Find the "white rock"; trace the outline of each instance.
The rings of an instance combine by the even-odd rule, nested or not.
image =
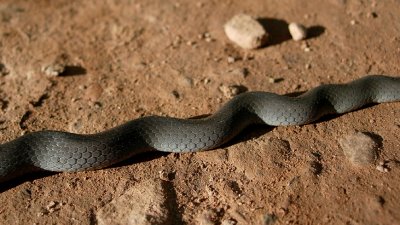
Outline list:
[[[260,23],[256,20],[250,16],[245,14],[237,14],[224,25],[224,29],[227,36],[231,41],[235,43],[241,47],[245,49],[255,49],[260,47],[264,45],[268,38],[268,34]]]
[[[58,76],[64,72],[65,70],[65,65],[61,63],[56,63],[49,65],[42,68],[42,71],[48,76]]]
[[[307,30],[303,25],[296,23],[290,23],[288,27],[288,28],[293,40],[297,41],[305,39],[307,36]]]

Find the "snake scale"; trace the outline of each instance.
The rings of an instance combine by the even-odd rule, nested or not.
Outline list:
[[[290,97],[264,92],[249,92],[238,95],[226,103],[220,110],[206,118],[196,119],[183,119],[167,117],[153,116],[139,118],[100,133],[84,135],[58,131],[41,131],[29,133],[9,142],[0,145],[0,182],[37,170],[45,170],[58,172],[92,170],[106,167],[129,158],[136,154],[154,150],[168,152],[192,152],[211,149],[218,147],[230,140],[242,130],[251,124],[264,123],[271,126],[288,125],[300,125],[314,122],[322,116],[329,114],[342,114],[359,108],[370,103],[400,101],[400,77],[392,77],[377,75],[371,75],[358,79],[346,84],[329,84],[319,86],[297,97]]]

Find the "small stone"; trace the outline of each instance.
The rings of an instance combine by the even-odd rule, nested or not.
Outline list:
[[[247,74],[248,76],[249,72],[247,68],[236,68],[238,69],[234,69],[229,71],[232,75],[237,76],[244,78],[247,77]]]
[[[356,25],[357,23],[357,21],[355,20],[351,20],[350,23],[352,25]]]
[[[215,40],[212,38],[205,38],[206,43],[207,42],[211,42]]]
[[[311,64],[307,63],[305,66],[306,69],[310,69],[311,68]]]
[[[304,52],[310,52],[311,50],[311,49],[308,43],[307,42],[303,42],[305,43],[302,43],[301,48]]]
[[[367,14],[367,17],[370,18],[377,18],[378,16],[376,12],[371,12]]]
[[[61,63],[56,63],[49,65],[42,68],[42,71],[48,76],[49,76],[53,77],[58,76],[64,72],[65,70],[65,64]]]
[[[3,63],[0,63],[0,77],[3,76],[5,76],[9,74],[9,71]]]
[[[378,145],[371,137],[361,132],[357,132],[357,133],[347,136],[338,141],[343,150],[344,154],[348,159],[352,163],[356,165],[362,165],[371,164],[377,159],[377,154],[376,150]]]
[[[167,181],[171,181],[175,178],[175,174],[174,173],[170,173],[166,171],[162,170],[160,171],[159,172],[159,178],[162,180]]]
[[[275,83],[275,78],[271,77],[269,77],[268,80],[269,83]]]
[[[307,29],[303,25],[296,23],[290,23],[288,27],[288,28],[293,40],[298,41],[305,39],[307,36]]]
[[[228,63],[233,63],[237,60],[235,58],[230,56],[230,57],[227,58]]]
[[[376,165],[376,169],[381,172],[388,172],[387,168],[383,168],[385,167],[381,165],[378,165],[377,167]]]
[[[211,42],[215,40],[211,37],[210,33],[206,32],[204,35],[205,41],[207,42]]]
[[[221,223],[221,225],[236,225],[237,223],[238,222],[232,219],[225,219],[227,220],[223,220]]]
[[[60,203],[55,201],[51,201],[46,207],[46,211],[47,210],[45,214],[48,214],[58,210],[60,210],[61,206],[61,204]]]
[[[390,169],[387,164],[388,163],[383,161],[379,163],[377,167],[376,165],[376,169],[381,172],[384,172],[385,173],[390,171]]]
[[[196,42],[194,41],[187,41],[187,43],[185,43],[189,46],[192,46],[196,44]]]
[[[176,99],[180,99],[181,96],[177,90],[173,90],[171,93],[172,96]]]
[[[285,79],[281,78],[268,77],[268,82],[272,84],[272,83],[276,83],[280,82],[284,80]]]
[[[94,102],[93,106],[97,109],[101,108],[103,105],[101,102],[96,102],[98,101]]]
[[[215,57],[212,59],[216,62],[222,61],[221,60],[221,58],[217,57]]]
[[[243,92],[244,90],[243,86],[237,85],[228,85],[230,86],[225,85],[221,85],[220,87],[219,85],[219,90],[223,93],[225,97],[230,98],[231,98]]]
[[[230,40],[241,47],[245,49],[254,49],[262,47],[266,43],[268,38],[268,34],[260,23],[256,20],[250,16],[245,14],[237,14],[224,25],[224,29],[227,36]]]
[[[206,85],[210,83],[211,81],[211,79],[209,78],[205,78],[203,81],[204,84]]]

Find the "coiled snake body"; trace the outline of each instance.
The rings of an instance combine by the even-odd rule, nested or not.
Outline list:
[[[0,145],[0,182],[8,180],[24,173],[36,170],[60,171],[76,171],[100,169],[129,158],[138,153],[153,150],[169,152],[191,152],[216,148],[229,140],[250,124],[263,123],[274,126],[283,125],[298,125],[310,123],[327,114],[339,114],[351,111],[370,103],[376,103],[396,101],[400,100],[400,78],[381,76],[368,76],[346,84],[339,84],[321,85],[297,97],[290,97],[264,92],[250,92],[239,95],[228,102],[218,111],[209,117],[198,119],[183,119],[155,116],[144,117],[131,121],[109,130],[95,134],[83,135],[57,131],[40,131],[27,134],[9,142]]]

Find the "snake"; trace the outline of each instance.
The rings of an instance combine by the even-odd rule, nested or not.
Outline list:
[[[260,91],[248,92],[237,95],[227,102],[216,112],[206,117],[194,119],[187,119],[158,116],[146,116],[132,120],[111,129],[92,134],[79,134],[60,131],[45,130],[28,133],[8,142],[0,144],[0,182],[4,182],[22,175],[39,170],[58,172],[69,172],[102,169],[132,157],[137,154],[152,151],[174,152],[179,153],[215,149],[229,141],[246,127],[255,124],[266,124],[272,126],[301,125],[312,123],[329,114],[341,114],[355,110],[372,103],[394,102],[400,100],[400,77],[393,77],[381,75],[369,75],[343,84],[323,84],[295,97]]]

